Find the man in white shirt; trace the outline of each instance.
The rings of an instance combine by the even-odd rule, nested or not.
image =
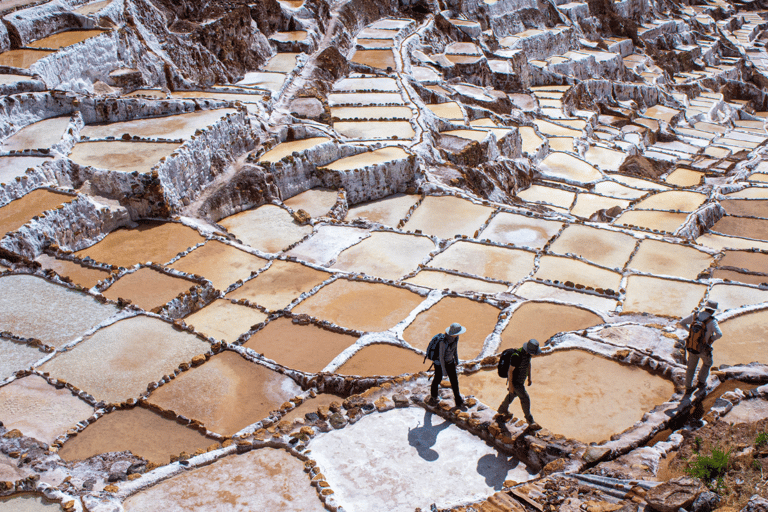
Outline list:
[[[709,300],[701,311],[695,311],[690,315],[680,321],[679,324],[685,328],[690,330],[692,326],[697,320],[703,324],[705,330],[703,336],[703,349],[697,351],[691,348],[689,343],[687,343],[685,354],[687,358],[686,387],[686,395],[692,394],[694,388],[692,387],[693,379],[699,360],[703,362],[698,374],[698,388],[705,388],[712,362],[712,345],[714,341],[722,337],[722,332],[714,315],[719,303]],[[691,335],[689,332],[689,339]]]

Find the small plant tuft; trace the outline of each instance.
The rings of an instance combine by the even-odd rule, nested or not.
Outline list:
[[[694,441],[695,447],[693,451],[697,454],[700,452],[702,443],[702,438],[698,436],[694,438]]]
[[[764,432],[761,433],[757,435],[755,442],[755,447],[760,448],[763,446],[768,445],[768,433]]]
[[[712,449],[710,456],[696,454],[695,459],[688,463],[686,471],[689,475],[702,481],[710,488],[717,492],[724,490],[725,486],[723,476],[730,462],[731,451],[725,451],[717,447]]]

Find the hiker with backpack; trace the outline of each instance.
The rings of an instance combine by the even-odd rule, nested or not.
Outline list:
[[[519,397],[526,421],[530,428],[538,428],[530,412],[530,398],[525,388],[526,377],[528,386],[532,385],[531,372],[531,356],[541,354],[539,343],[536,339],[531,339],[519,349],[508,349],[502,352],[497,369],[499,376],[507,379],[508,387],[508,394],[498,409],[499,416],[510,417],[509,408],[515,397]]]
[[[426,401],[431,405],[437,404],[438,400],[438,391],[440,383],[444,374],[448,376],[453,391],[455,402],[455,406],[460,409],[463,405],[463,400],[460,394],[456,369],[458,362],[457,347],[460,334],[466,333],[466,328],[457,323],[453,323],[447,328],[445,333],[439,333],[432,338],[427,348],[425,360],[428,358],[433,361],[435,371],[431,385],[431,395]]]
[[[718,302],[708,301],[702,311],[695,311],[678,323],[689,330],[684,355],[687,356],[686,388],[685,396],[693,393],[693,379],[699,360],[703,361],[699,371],[697,388],[705,388],[712,362],[712,343],[723,336],[714,314],[718,307]]]

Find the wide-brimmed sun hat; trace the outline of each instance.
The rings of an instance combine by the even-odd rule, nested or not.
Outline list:
[[[541,353],[541,351],[538,340],[534,339],[531,339],[523,345],[523,349],[530,355],[537,355]]]
[[[457,336],[466,332],[466,328],[461,325],[458,323],[453,323],[447,328],[445,332],[449,335],[452,336]]]
[[[712,300],[708,300],[703,309],[699,313],[699,318],[704,320],[714,315],[718,307],[718,303]]]

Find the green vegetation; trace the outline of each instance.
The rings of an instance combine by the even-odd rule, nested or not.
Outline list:
[[[759,448],[765,445],[768,445],[768,433],[764,432],[761,433],[757,435],[755,442],[755,447]]]
[[[687,465],[686,472],[691,476],[699,479],[703,482],[712,490],[719,492],[725,488],[723,477],[730,461],[731,450],[725,451],[717,447],[712,449],[710,456],[697,454],[694,459]]]

